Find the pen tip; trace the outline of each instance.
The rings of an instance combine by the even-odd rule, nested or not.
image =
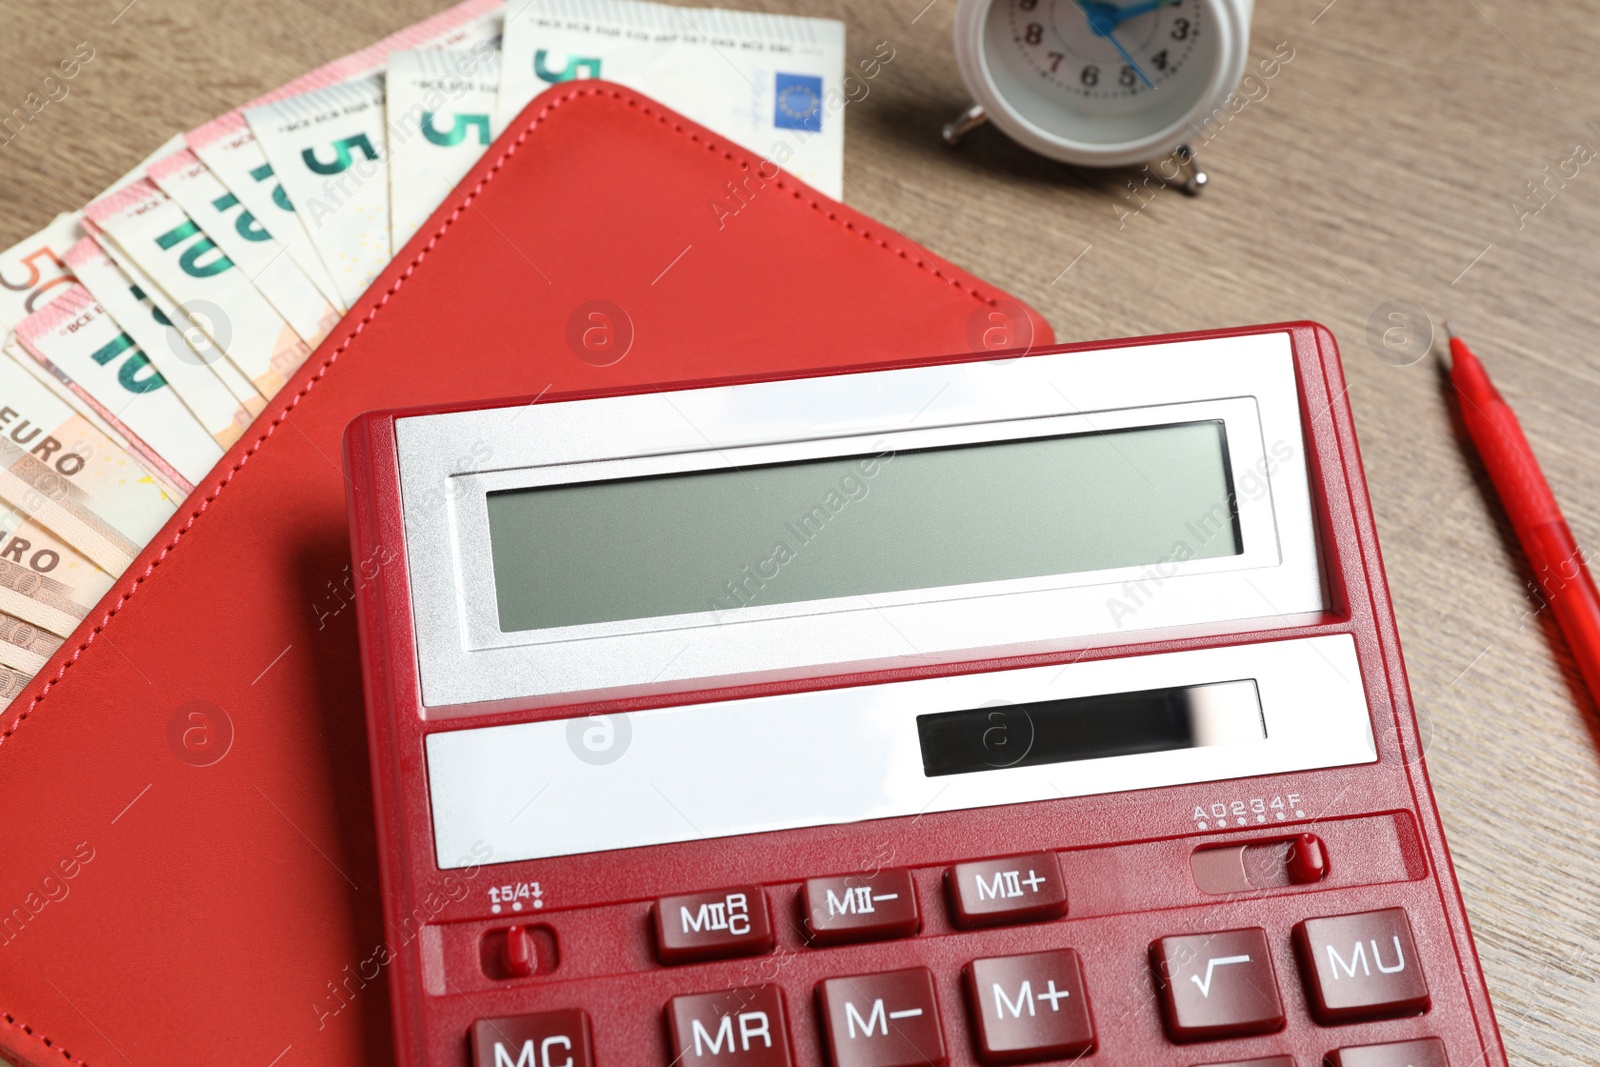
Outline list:
[[[1448,339],[1454,339],[1455,335],[1453,330],[1450,325],[1448,319],[1441,321]]]

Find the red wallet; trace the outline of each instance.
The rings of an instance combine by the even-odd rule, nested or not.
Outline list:
[[[0,720],[0,1004],[0,1055],[30,1065],[258,1064],[262,1067],[388,1063],[390,1052],[383,923],[352,595],[364,576],[350,567],[339,437],[353,415],[375,409],[521,394],[542,398],[1048,344],[1051,329],[1034,311],[727,141],[625,88],[587,80],[551,89],[527,107]]]

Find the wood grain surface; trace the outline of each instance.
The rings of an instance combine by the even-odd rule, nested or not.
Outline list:
[[[1198,200],[1167,190],[1135,194],[1140,172],[1078,172],[1032,156],[987,128],[953,151],[939,143],[938,127],[967,104],[949,41],[955,0],[747,1],[752,6],[845,19],[852,59],[888,41],[895,58],[847,114],[844,199],[938,253],[1033,302],[1069,341],[1310,317],[1331,327],[1340,342],[1416,701],[1431,739],[1428,761],[1499,1018],[1514,1064],[1600,1063],[1600,848],[1600,720],[1551,621],[1529,594],[1530,573],[1476,460],[1468,458],[1433,360],[1400,367],[1368,338],[1388,301],[1414,301],[1470,338],[1516,409],[1583,545],[1600,536],[1600,362],[1595,333],[1600,286],[1600,158],[1535,202],[1526,191],[1583,146],[1600,147],[1595,57],[1600,55],[1600,3],[1526,0],[1259,0],[1250,52],[1264,58],[1282,43],[1294,57],[1199,149],[1213,182]],[[58,61],[88,41],[96,56],[16,139],[0,148],[0,248],[31,234],[60,210],[79,206],[169,137],[444,6],[443,0],[237,0],[228,4],[185,0],[5,0],[0,15],[0,113],[19,105]]]

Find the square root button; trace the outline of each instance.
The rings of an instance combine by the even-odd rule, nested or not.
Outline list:
[[[800,896],[808,938],[815,945],[832,945],[860,941],[913,936],[920,930],[920,920],[915,889],[910,873],[903,869],[884,869],[873,874],[808,879],[804,884]]]
[[[931,973],[921,967],[898,971],[824,980],[817,987],[822,1029],[833,1067],[943,1067],[947,1060]]]
[[[953,921],[964,928],[1038,921],[1059,918],[1067,912],[1067,893],[1057,857],[1052,852],[1040,852],[959,864],[947,870],[946,879]]]
[[[1095,1034],[1077,952],[1067,949],[975,960],[965,969],[979,1057],[985,1064],[1005,1064],[1053,1059],[1086,1054],[1095,1047]]]
[[[668,1004],[666,1014],[672,1045],[672,1064],[688,1067],[790,1067],[791,1060],[781,992],[774,986],[757,986],[673,998]]]
[[[1320,1023],[1329,1024],[1380,1017],[1421,1013],[1429,1009],[1430,999],[1406,913],[1401,907],[1383,910],[1307,920],[1295,926],[1293,934],[1303,967],[1312,1014]]]
[[[553,1067],[593,1067],[594,1061],[588,1016],[582,1010],[572,1009],[480,1020],[474,1023],[470,1036],[473,1067],[501,1067],[505,1064],[549,1065]]]
[[[1260,927],[1220,932],[1163,938],[1150,945],[1151,962],[1161,997],[1168,1036],[1175,1042],[1193,1042],[1273,1032],[1285,1026],[1285,1017],[1265,932]]]
[[[653,914],[659,961],[667,965],[760,953],[772,950],[775,941],[765,896],[760,886],[750,885],[692,894],[659,898]]]

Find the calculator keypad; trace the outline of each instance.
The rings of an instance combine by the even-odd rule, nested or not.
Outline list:
[[[979,1056],[986,1064],[1003,1064],[1037,1061],[1086,1054],[1094,1048],[1095,1034],[1078,953],[1069,949],[974,960],[966,970],[967,987]]]
[[[672,998],[666,1009],[673,1064],[696,1067],[791,1067],[790,1046],[781,991],[776,986],[757,986]]]
[[[925,967],[898,971],[825,980],[816,988],[823,1029],[833,1067],[943,1067],[947,1058],[932,976]]]
[[[1162,938],[1151,945],[1151,959],[1160,991],[1168,1036],[1176,1042],[1189,1042],[1272,1032],[1281,1029],[1286,1022],[1266,934],[1260,927],[1214,933]]]

